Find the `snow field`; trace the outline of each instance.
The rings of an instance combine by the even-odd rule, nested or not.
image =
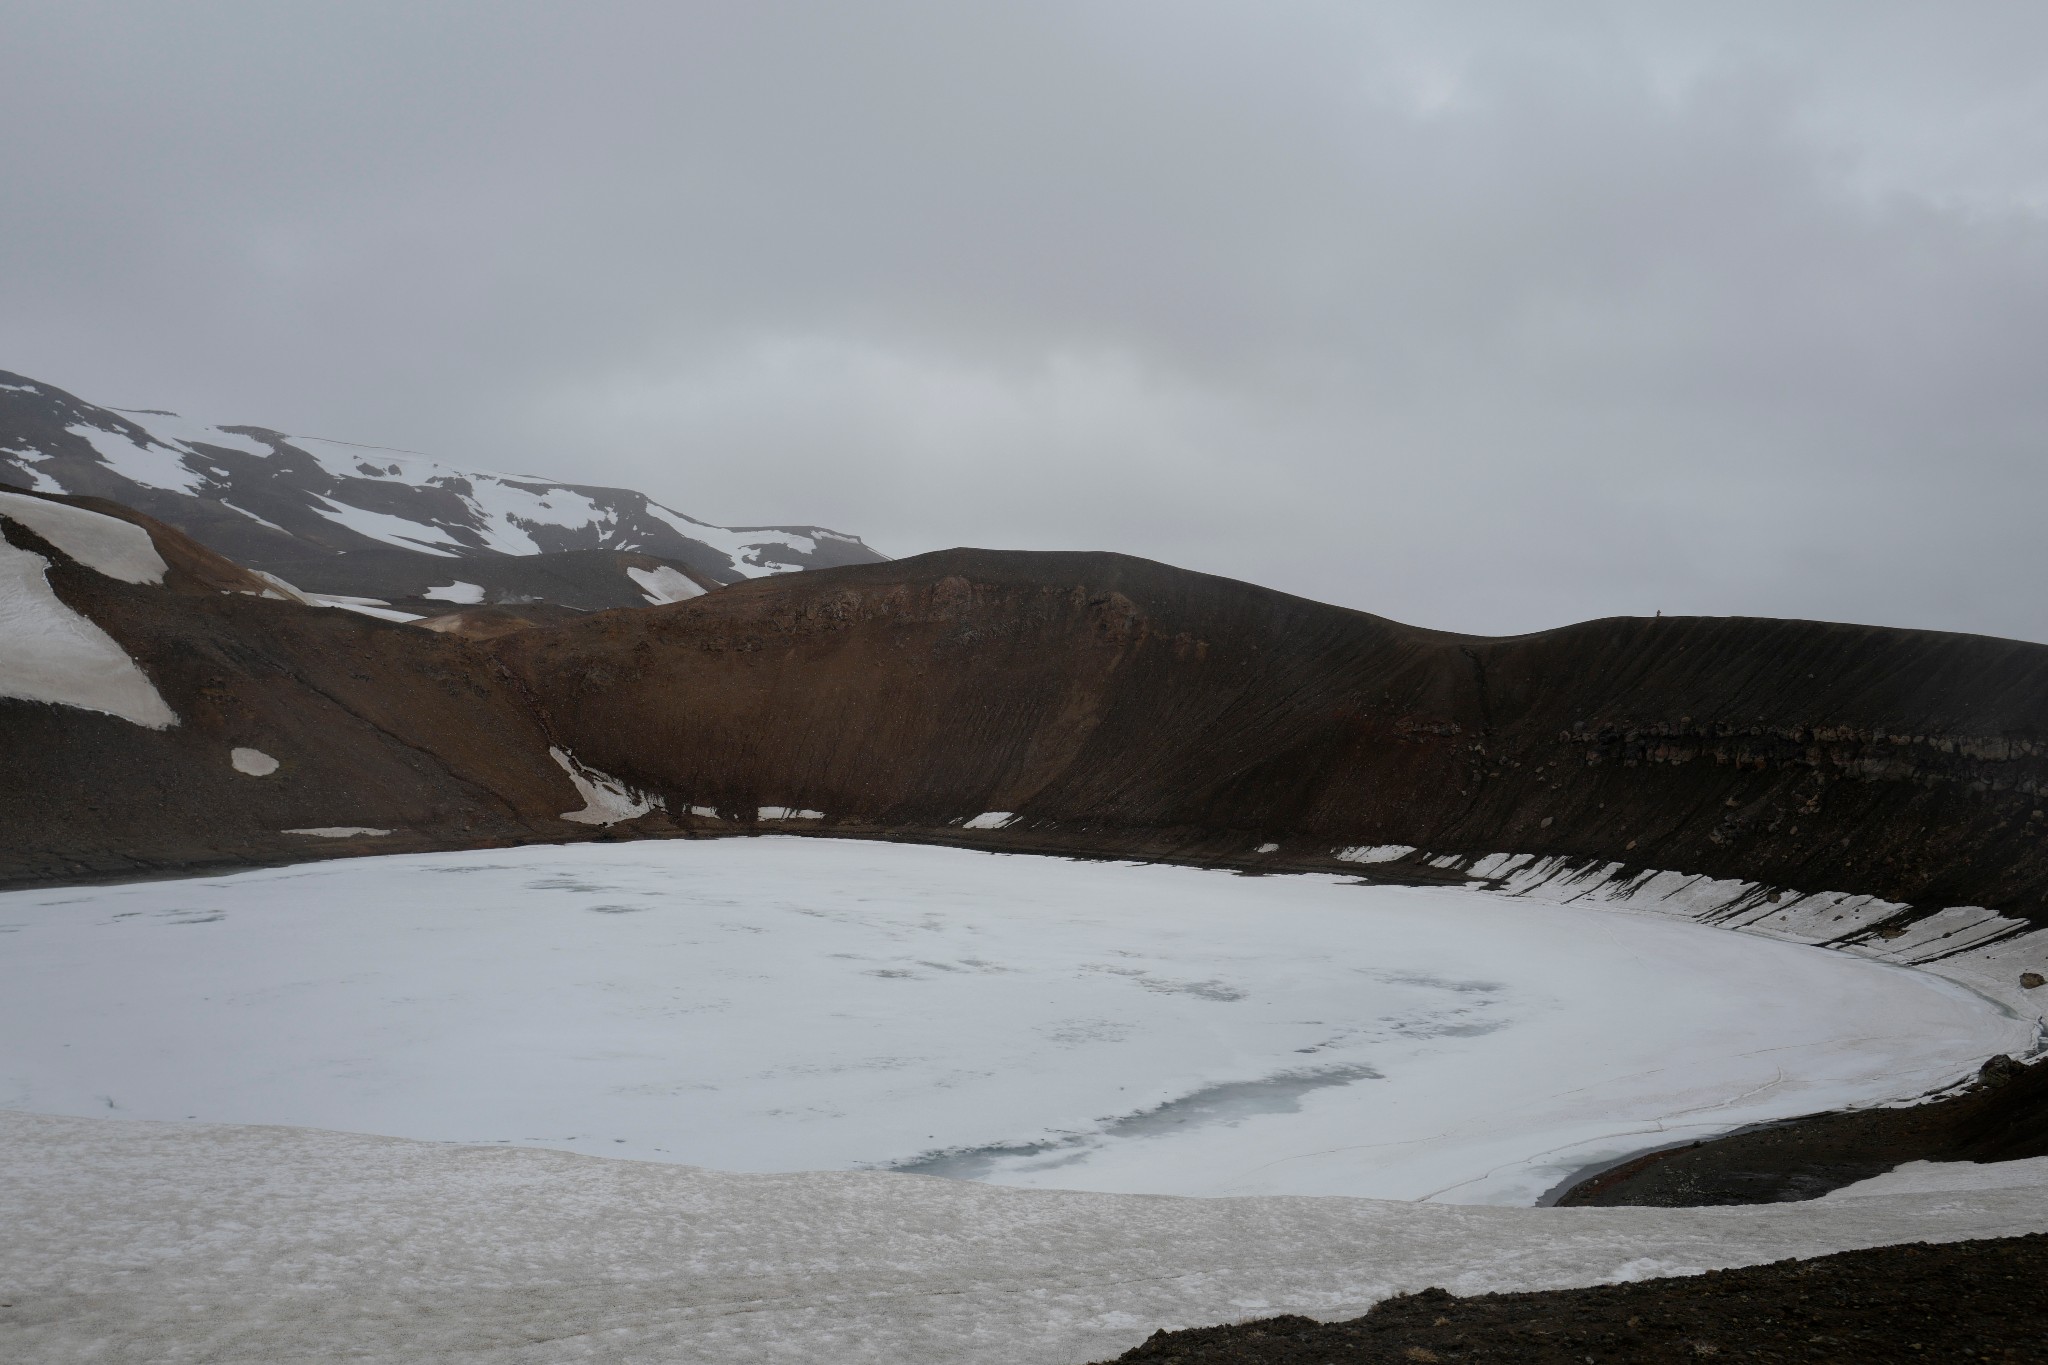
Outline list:
[[[1546,904],[1467,889],[1361,886],[1325,876],[1268,877],[839,840],[764,838],[536,848],[351,860],[218,878],[0,895],[0,1107],[54,1113],[297,1125],[443,1140],[542,1146],[748,1171],[864,1168],[931,1172],[1041,1188],[1194,1195],[1329,1194],[1525,1206],[1584,1164],[1754,1121],[1919,1094],[2031,1040],[2032,1025],[1956,984],[1880,962],[1654,916]]]
[[[0,697],[69,706],[113,715],[152,730],[178,724],[178,719],[147,676],[110,635],[59,599],[46,578],[48,562],[41,556],[0,540],[0,683]]]
[[[42,1365],[337,1359],[551,1365],[556,1362],[903,1365],[1069,1365],[1118,1355],[1154,1331],[1290,1311],[1327,1319],[1355,1316],[1383,1297],[1436,1284],[1460,1293],[1564,1287],[1654,1277],[1895,1242],[2017,1235],[2048,1227],[2048,1182],[1985,1184],[2014,1166],[1907,1169],[1928,1191],[1729,1209],[1505,1209],[1343,1199],[1176,1199],[1004,1189],[964,1182],[865,1173],[735,1174],[545,1151],[444,1145],[294,1129],[127,1122],[0,1113],[0,1288],[11,1307],[0,1321],[0,1353]]]
[[[66,555],[104,575],[135,584],[160,584],[168,568],[147,531],[139,525],[83,508],[9,492],[0,492],[0,515],[23,524]]]

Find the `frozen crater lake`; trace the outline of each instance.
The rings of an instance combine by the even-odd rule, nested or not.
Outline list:
[[[1182,1195],[1316,1194],[1526,1205],[1588,1163],[1761,1120],[1916,1095],[2031,1039],[2029,1027],[1961,986],[1888,964],[1656,916],[1542,904],[1475,890],[1365,886],[1326,876],[1261,876],[812,838],[769,838],[566,846],[346,860],[212,878],[0,894],[0,1107],[44,1113],[302,1126],[449,1141],[538,1146],[744,1171],[895,1169],[1025,1186]]]

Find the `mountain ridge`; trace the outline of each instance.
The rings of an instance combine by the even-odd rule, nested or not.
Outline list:
[[[207,425],[163,410],[104,408],[26,376],[0,370],[0,481],[34,492],[94,496],[121,503],[180,529],[241,565],[281,576],[313,592],[391,602],[393,597],[421,597],[444,576],[475,585],[493,602],[550,601],[584,610],[668,599],[636,587],[621,565],[595,576],[584,564],[566,595],[534,597],[534,571],[509,562],[592,552],[638,554],[668,566],[701,591],[760,575],[883,559],[856,536],[817,526],[715,526],[669,508],[635,490],[462,469],[413,452],[286,433],[252,424]]]

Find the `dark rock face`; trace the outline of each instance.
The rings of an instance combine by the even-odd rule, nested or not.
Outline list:
[[[930,827],[987,809],[1019,812],[1010,839],[1074,838],[1143,853],[1218,839],[1282,841],[1284,852],[1361,843],[1564,855],[1935,904],[1979,904],[2042,921],[2048,768],[2048,647],[1988,638],[1807,622],[1739,619],[1616,619],[1501,640],[1453,636],[1121,556],[960,551],[733,586],[701,601],[507,636],[491,647],[534,697],[552,733],[586,761],[686,806],[798,805],[878,828]]]
[[[32,491],[108,498],[153,516],[242,564],[277,574],[308,591],[389,599],[415,597],[430,586],[460,579],[486,589],[489,601],[546,601],[586,610],[647,603],[622,568],[598,562],[618,553],[673,567],[706,588],[762,574],[881,560],[856,537],[818,527],[717,527],[674,512],[631,490],[458,470],[407,452],[298,437],[255,426],[208,427],[164,412],[107,409],[22,376],[0,371],[0,483]]]
[[[1788,1202],[1812,1199],[1914,1160],[1992,1162],[2048,1155],[2048,1060],[2025,1066],[2001,1055],[1990,1059],[1976,1084],[1963,1094],[1910,1108],[1861,1110],[1818,1115],[1647,1155],[1581,1182],[1556,1202],[1568,1206],[1646,1205],[1667,1207]]]
[[[1695,1362],[1702,1359],[1851,1362],[1942,1360],[2038,1361],[2048,1320],[2048,1298],[2038,1290],[2048,1270],[2048,1234],[1940,1245],[1920,1243],[1637,1283],[1535,1293],[1454,1296],[1439,1288],[1396,1297],[1351,1322],[1322,1323],[1294,1315],[1222,1326],[1161,1333],[1116,1359],[1119,1365],[1405,1365],[1415,1362],[1498,1362],[1516,1365],[1581,1365],[1582,1361]]]

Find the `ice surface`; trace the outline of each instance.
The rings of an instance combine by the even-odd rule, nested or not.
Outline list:
[[[236,747],[231,752],[231,765],[236,771],[250,776],[261,777],[273,774],[280,765],[275,758],[260,750],[248,747]]]
[[[569,751],[556,747],[549,750],[552,758],[567,774],[586,804],[581,810],[563,813],[561,819],[579,823],[606,826],[644,816],[663,805],[661,799],[636,790],[602,772],[582,765]]]
[[[465,605],[481,604],[485,595],[483,586],[459,580],[449,584],[431,587],[421,594],[426,599],[444,601]]]
[[[548,1146],[754,1171],[868,1167],[961,1171],[1007,1185],[1178,1194],[1346,1194],[1470,1203],[1531,1203],[1570,1171],[1642,1148],[1771,1118],[1914,1095],[1972,1072],[1986,1054],[2025,1048],[2033,1028],[1978,995],[1916,970],[1659,916],[1544,903],[1458,887],[1359,886],[1344,876],[1263,877],[869,842],[789,837],[572,846],[348,860],[210,879],[0,895],[0,1101],[30,1111],[304,1125],[438,1139]]]
[[[672,567],[662,565],[650,570],[629,567],[624,571],[642,590],[643,594],[651,604],[660,605],[683,601],[702,595],[704,591],[702,587]]]
[[[160,584],[168,568],[147,531],[133,523],[82,508],[0,490],[0,515],[20,522],[74,560],[110,577],[134,584]]]
[[[1485,855],[1449,854],[1428,859],[1432,865],[1495,881],[1513,896],[1554,903],[1596,905],[1632,913],[1671,916],[1789,942],[1826,945],[1851,954],[1917,967],[1987,996],[2035,1028],[2037,1048],[2048,1043],[2048,1023],[2041,1012],[2047,1003],[2020,985],[2024,972],[2048,970],[2048,931],[1979,907],[1952,907],[1921,918],[1892,939],[1878,936],[1875,928],[1910,907],[1868,896],[1834,892],[1797,892],[1744,881],[1667,871],[1625,869],[1621,864],[1588,865],[1560,857],[1497,853]]]
[[[119,644],[90,620],[65,604],[48,584],[46,559],[0,539],[0,670],[0,697],[50,703],[110,714],[157,731],[179,722],[152,682]]]

